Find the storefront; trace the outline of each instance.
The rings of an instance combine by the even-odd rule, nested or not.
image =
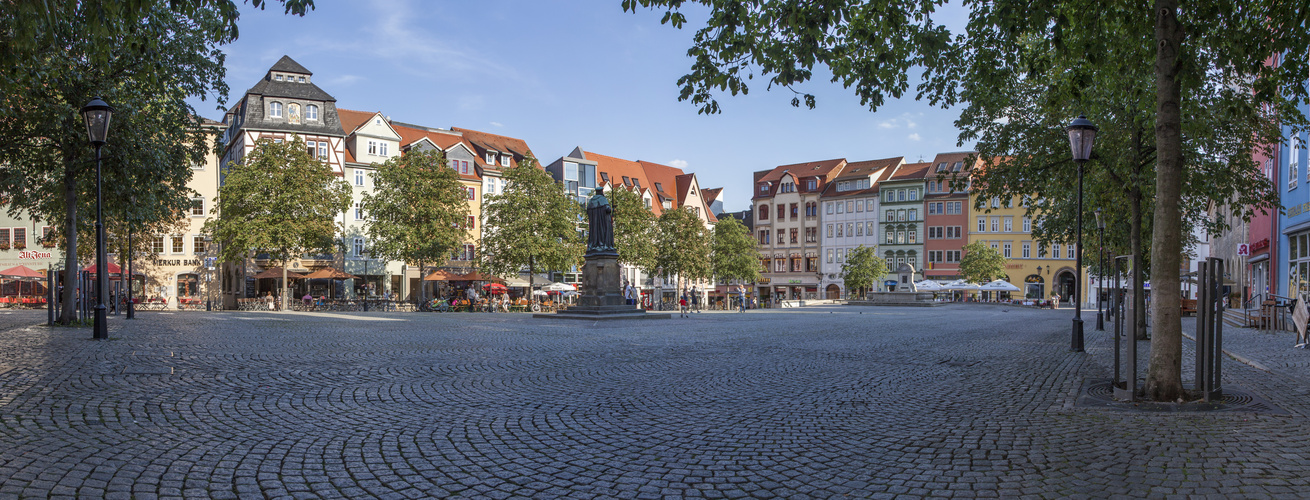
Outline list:
[[[1028,299],[1044,299],[1046,295],[1045,292],[1045,285],[1043,277],[1039,275],[1034,274],[1026,277],[1024,281],[1025,283],[1025,290],[1024,297]]]

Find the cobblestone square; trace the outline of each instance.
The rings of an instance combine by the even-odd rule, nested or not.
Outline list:
[[[1226,330],[1225,345],[1262,369],[1227,358],[1225,380],[1276,404],[1291,415],[1236,413],[1161,414],[1103,411],[1073,407],[1084,379],[1110,377],[1112,340],[1088,319],[1088,353],[1068,353],[1070,312],[959,303],[939,308],[831,307],[702,314],[662,321],[587,322],[534,319],[525,314],[142,312],[135,321],[111,319],[109,341],[92,341],[90,328],[46,328],[44,311],[0,312],[0,498],[836,498],[953,497],[1052,498],[1292,498],[1309,496],[1310,445],[1307,438],[1307,351],[1279,348],[1286,338],[1240,329]]]

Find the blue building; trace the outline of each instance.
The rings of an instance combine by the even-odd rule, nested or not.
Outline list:
[[[1291,298],[1295,292],[1310,293],[1310,169],[1307,162],[1307,134],[1303,132],[1294,136],[1289,128],[1285,128],[1283,142],[1277,149],[1279,172],[1284,173],[1276,180],[1280,193],[1280,201],[1284,211],[1279,217],[1280,229],[1277,262],[1281,269],[1287,269],[1286,279],[1277,282],[1277,294]],[[1301,113],[1310,113],[1310,109],[1302,104]]]

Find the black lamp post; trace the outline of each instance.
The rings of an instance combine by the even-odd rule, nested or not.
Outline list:
[[[360,257],[364,259],[364,265],[365,269],[364,278],[364,285],[363,312],[368,312],[369,309],[368,305],[369,295],[369,284],[368,280],[369,274],[369,252],[367,248],[361,247]]]
[[[205,286],[206,290],[206,311],[212,311],[212,292],[213,263],[209,257],[212,246],[212,236],[204,235],[205,247],[205,252],[206,256],[203,263],[205,268],[206,280]]]
[[[1043,285],[1041,290],[1036,298],[1040,307],[1040,301],[1045,297],[1049,295],[1045,289],[1045,284],[1043,280],[1039,283]],[[1036,268],[1036,275],[1041,281],[1042,275],[1043,266],[1039,265]]]
[[[134,277],[132,273],[133,265],[133,248],[132,244],[133,238],[133,217],[128,217],[126,221],[128,228],[127,267],[127,290],[126,319],[130,320],[135,319],[134,312],[134,305],[132,288]],[[135,209],[135,197],[130,197],[130,202]]]
[[[1094,211],[1098,230],[1098,262],[1100,270],[1098,273],[1097,316],[1096,331],[1104,331],[1104,320],[1102,306],[1104,292],[1103,288],[1104,280],[1104,274],[1106,271],[1103,234],[1105,227],[1105,223],[1102,217],[1102,211],[1099,207]]]
[[[96,304],[94,308],[93,339],[107,339],[107,320],[104,299],[106,291],[107,257],[105,245],[105,233],[103,224],[102,203],[101,149],[107,142],[107,135],[114,109],[98,97],[95,97],[80,110],[86,124],[89,141],[94,148],[96,161],[96,269]]]
[[[1081,240],[1082,235],[1083,189],[1083,166],[1089,159],[1097,130],[1096,126],[1085,117],[1080,115],[1066,129],[1069,139],[1073,159],[1078,167],[1077,228],[1076,241],[1076,279],[1074,292],[1075,306],[1075,315],[1072,326],[1071,351],[1076,352],[1084,352],[1083,322],[1081,316],[1082,245]]]

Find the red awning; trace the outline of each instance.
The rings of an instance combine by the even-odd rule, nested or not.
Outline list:
[[[18,265],[18,266],[0,271],[0,276],[24,278],[43,278],[44,276],[39,272],[22,265]]]
[[[120,274],[122,272],[121,267],[111,262],[111,263],[106,264],[110,275],[116,274]],[[93,265],[83,269],[92,274],[97,274],[97,265]]]

